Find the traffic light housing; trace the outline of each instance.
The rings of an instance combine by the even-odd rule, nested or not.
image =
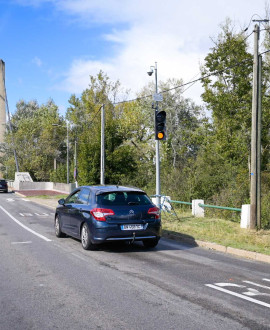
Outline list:
[[[155,111],[155,140],[166,140],[166,112],[164,111]]]

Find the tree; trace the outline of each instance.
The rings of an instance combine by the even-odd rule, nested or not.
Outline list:
[[[13,128],[12,132],[8,131],[6,138],[6,150],[3,163],[7,165],[10,168],[15,169],[15,164],[12,153],[14,146],[16,150],[20,171],[28,171],[34,179],[42,181],[48,181],[50,176],[50,172],[53,168],[53,160],[56,155],[56,150],[63,139],[60,133],[55,134],[52,124],[63,120],[60,115],[57,107],[51,99],[46,104],[39,106],[36,101],[31,101],[27,103],[22,100],[17,103],[16,110],[11,120],[11,124]]]
[[[134,154],[135,146],[127,143],[129,136],[127,133],[127,129],[122,119],[125,115],[126,111],[126,107],[115,107],[110,99],[115,99],[119,90],[120,86],[119,82],[114,83],[110,82],[108,76],[101,71],[96,77],[91,76],[89,86],[82,94],[80,98],[76,98],[73,94],[69,101],[71,106],[70,106],[67,113],[67,117],[73,128],[73,139],[76,135],[78,139],[78,162],[79,180],[80,184],[96,184],[100,182],[100,138],[101,134],[100,115],[101,106],[104,105],[106,115],[105,138],[106,170],[105,182],[117,184],[130,181],[136,174],[136,163]]]

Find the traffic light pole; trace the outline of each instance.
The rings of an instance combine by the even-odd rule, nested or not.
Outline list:
[[[159,140],[156,140],[156,197],[157,205],[161,210],[161,204],[160,193],[161,195],[160,186],[160,159],[159,144]],[[155,89],[156,95],[158,92],[157,73],[157,62],[155,62]],[[158,111],[158,101],[156,101],[155,114],[155,116]]]

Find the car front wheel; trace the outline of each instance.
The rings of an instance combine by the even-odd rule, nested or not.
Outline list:
[[[95,250],[96,248],[96,244],[93,244],[91,241],[90,236],[90,232],[88,227],[86,223],[84,223],[81,230],[81,241],[83,249],[88,250]]]

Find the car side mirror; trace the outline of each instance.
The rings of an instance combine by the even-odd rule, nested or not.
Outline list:
[[[58,200],[58,204],[60,205],[64,205],[65,203],[65,199],[61,198],[63,199]]]

